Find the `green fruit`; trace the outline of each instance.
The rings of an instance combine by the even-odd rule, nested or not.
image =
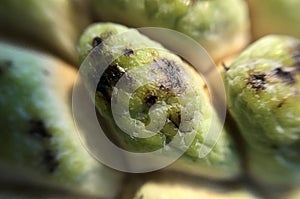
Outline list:
[[[299,104],[300,96],[300,75],[299,71],[300,51],[300,41],[292,37],[275,35],[271,35],[263,38],[254,43],[243,52],[231,65],[225,73],[225,82],[228,99],[228,105],[230,112],[238,124],[245,139],[248,144],[249,161],[248,162],[251,174],[260,180],[276,184],[291,184],[300,182],[300,157],[299,153],[300,145],[300,108]]]
[[[112,197],[117,191],[120,174],[105,167],[91,157],[83,147],[77,136],[70,108],[70,94],[76,75],[76,71],[71,67],[52,57],[45,55],[26,49],[10,45],[2,42],[0,45],[0,88],[1,92],[0,101],[0,108],[1,112],[0,121],[0,164],[9,167],[13,170],[21,170],[45,181],[53,183],[59,186],[65,186],[74,189],[106,197]]]
[[[113,1],[109,0],[92,0],[92,8],[95,14],[100,20],[120,23],[134,27],[163,27],[179,31],[191,37],[201,44],[208,52],[214,60],[218,60],[243,48],[249,42],[249,24],[247,6],[245,2],[241,0],[215,0],[211,1],[203,0],[117,0]]]
[[[138,199],[142,197],[144,199],[170,199],[177,198],[175,199],[196,198],[223,199],[256,199],[260,198],[245,188],[231,189],[225,186],[224,187],[220,186],[213,185],[201,184],[198,182],[195,184],[190,183],[190,181],[184,181],[173,179],[169,176],[170,180],[169,182],[147,182],[140,187],[135,196],[134,199]],[[159,193],[159,197],[158,195],[153,193]]]
[[[76,52],[76,44],[82,30],[89,22],[88,11],[84,1],[79,0],[45,0],[41,1],[37,0],[2,0],[0,3],[0,22],[1,36],[8,38],[19,43],[25,43],[26,46],[31,45],[39,48],[45,51],[48,51],[64,59],[73,64],[78,64],[78,60]]]
[[[177,56],[164,48],[158,43],[144,36],[137,31],[118,24],[106,23],[91,25],[83,34],[79,43],[78,50],[82,61],[87,54],[100,62],[106,59],[110,63],[107,68],[103,65],[97,63],[93,65],[88,61],[86,67],[82,70],[83,78],[91,96],[95,96],[94,102],[99,115],[99,122],[110,126],[108,132],[109,136],[116,141],[119,146],[129,151],[144,153],[149,152],[163,148],[167,149],[166,145],[174,140],[179,131],[184,134],[196,131],[195,138],[188,149],[184,144],[188,141],[179,137],[173,149],[182,151],[185,146],[186,152],[171,168],[182,171],[219,179],[236,177],[239,173],[239,161],[230,139],[224,130],[216,145],[214,139],[205,139],[211,124],[214,111],[209,101],[203,80],[192,67],[183,61]],[[105,72],[97,80],[97,89],[92,85],[100,70]],[[207,156],[201,157],[203,151],[212,149]],[[112,59],[111,64],[108,60]],[[96,47],[95,51],[91,51]],[[121,86],[118,86],[121,81]]]

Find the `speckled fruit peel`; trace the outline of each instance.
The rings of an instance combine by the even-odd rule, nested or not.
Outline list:
[[[249,151],[249,162],[250,172],[258,179],[272,183],[284,183],[291,184],[300,182],[300,157],[299,153],[300,145],[300,108],[299,104],[300,98],[300,41],[292,37],[276,35],[271,35],[260,39],[247,48],[231,65],[225,73],[225,82],[228,100],[228,105],[230,112],[238,124],[242,134],[248,144]]]
[[[209,101],[203,80],[192,67],[183,61],[176,55],[165,49],[158,43],[141,34],[137,30],[129,29],[124,26],[110,23],[100,23],[89,26],[81,37],[78,48],[81,61],[89,54],[97,59],[95,51],[99,52],[98,56],[99,60],[105,58],[115,57],[108,66],[101,66],[101,64],[89,65],[82,71],[87,89],[92,88],[90,79],[100,70],[104,71],[98,82],[96,90],[90,90],[91,96],[95,96],[95,104],[100,116],[100,122],[110,125],[108,136],[113,137],[121,147],[127,150],[137,152],[149,152],[166,146],[178,132],[188,133],[195,129],[196,133],[195,138],[184,154],[172,167],[182,171],[219,179],[229,179],[235,177],[239,174],[239,160],[228,134],[224,130],[215,145],[214,140],[204,140],[212,119],[213,109]],[[156,135],[146,138],[140,138],[141,133],[140,126],[151,124],[154,129],[160,125],[162,119],[164,125]],[[119,123],[123,126],[118,128],[112,116],[114,103],[121,104],[130,111],[116,110],[120,115],[127,114]],[[200,150],[201,146],[213,147],[212,151],[205,158],[200,158]],[[135,132],[137,136],[130,136],[119,128],[127,128],[131,132]],[[115,90],[116,84],[122,79],[124,85]],[[147,82],[136,88],[131,94],[132,87],[141,82]],[[177,147],[182,147],[186,141],[177,142]],[[155,114],[151,120],[150,110]],[[115,100],[112,102],[112,95],[116,95]],[[166,119],[162,116],[165,111]],[[186,113],[181,111],[185,108]],[[100,67],[107,67],[106,70]],[[124,102],[129,101],[128,105]]]

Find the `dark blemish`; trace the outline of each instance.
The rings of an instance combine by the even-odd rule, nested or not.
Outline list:
[[[55,152],[49,149],[46,149],[43,153],[43,162],[46,166],[49,173],[54,173],[57,169],[59,165],[59,163],[56,157]]]
[[[147,106],[149,108],[157,102],[158,97],[153,95],[149,95],[151,96],[146,96],[144,100],[145,100],[145,103]]]
[[[0,62],[0,67],[11,67],[13,64],[14,63],[10,60],[5,60]]]
[[[224,70],[227,71],[229,70],[229,67],[224,64],[226,63],[223,62],[221,63]]]
[[[39,120],[38,120],[33,119],[29,121],[29,125],[30,125],[29,129],[29,133],[33,136],[40,139],[44,139],[51,138],[51,134],[46,130],[45,125],[43,121]]]
[[[101,45],[103,41],[102,38],[98,37],[95,37],[92,42],[92,44],[93,48],[94,48],[100,45],[100,43]]]
[[[125,72],[125,70],[121,67],[118,65],[109,65],[107,69],[106,69],[101,77],[99,82],[97,86],[97,91],[103,94],[107,101],[110,101],[113,88],[115,85],[123,75]]]
[[[279,146],[275,144],[272,144],[271,147],[273,150],[278,150],[279,148]]]
[[[294,84],[296,81],[293,76],[292,72],[287,71],[283,71],[281,67],[280,69],[279,67],[275,69],[274,70],[274,75],[275,75],[279,78],[283,80],[285,83],[290,84]]]
[[[177,118],[176,116],[176,120],[175,120],[170,117],[169,118],[169,119],[176,128],[179,129],[179,127],[181,120],[181,116],[180,112],[176,112]]]
[[[134,52],[132,49],[125,48],[123,51],[123,53],[125,56],[129,56],[135,53]]]
[[[160,85],[159,88],[159,90],[167,92],[171,91],[163,85]]]
[[[1,74],[6,70],[13,65],[13,62],[10,60],[1,60],[0,63],[0,74]]]
[[[251,85],[251,87],[257,91],[259,90],[263,90],[265,89],[266,77],[265,79],[266,75],[264,74],[250,74],[249,77],[248,82],[247,84]]]
[[[174,121],[170,119],[170,120],[174,126],[178,129],[179,129],[179,124],[178,124]]]
[[[277,108],[281,108],[283,106],[284,102],[285,101],[281,101],[277,106]]]
[[[287,99],[283,99],[277,106],[277,108],[281,108],[284,104],[286,100]]]
[[[183,67],[177,65],[174,61],[165,58],[158,60],[154,60],[154,64],[152,64],[152,68],[153,74],[151,74],[153,79],[158,79],[158,83],[161,85],[164,85],[165,88],[171,90],[175,89],[178,93],[179,94],[183,93],[186,89],[187,85],[182,81],[184,74],[181,68]]]

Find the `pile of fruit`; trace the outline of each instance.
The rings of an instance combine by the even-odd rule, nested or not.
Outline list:
[[[244,199],[275,198],[300,199],[300,32],[299,26],[300,18],[297,12],[300,5],[300,0],[285,1],[281,0],[128,0],[1,0],[0,8],[0,199],[19,198],[34,199],[41,198],[158,199],[189,198]],[[78,131],[88,133],[89,129],[77,125],[73,118],[72,95],[73,89],[77,86],[79,74],[83,77],[82,85],[86,90],[97,115],[98,122],[104,126],[106,135],[116,146],[133,153],[147,153],[162,149],[156,156],[164,161],[169,150],[182,151],[182,157],[161,170],[145,173],[129,173],[116,170],[105,165],[91,154],[87,147],[91,141],[79,136]],[[221,118],[213,117],[219,113],[213,105],[207,83],[190,62],[178,55],[166,46],[134,29],[143,27],[160,27],[180,32],[191,38],[205,49],[217,66],[212,66],[222,76],[222,83],[225,87],[227,112],[224,126]],[[212,139],[207,139],[211,125],[222,126],[221,134]],[[80,111],[79,120],[86,121],[86,111],[83,105]],[[186,136],[191,134],[195,135],[189,145]],[[97,62],[107,62],[107,67]],[[91,57],[96,64],[89,63]],[[122,104],[116,110],[115,104]]]

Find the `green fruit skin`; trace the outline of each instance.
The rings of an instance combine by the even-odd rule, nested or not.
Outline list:
[[[116,140],[119,145],[129,151],[142,152],[148,152],[162,148],[170,140],[177,134],[178,126],[188,129],[196,128],[196,136],[191,145],[180,159],[170,167],[183,171],[207,176],[215,178],[234,178],[240,173],[239,162],[237,155],[230,139],[225,131],[221,133],[217,143],[213,148],[214,140],[204,140],[212,119],[213,110],[203,88],[204,84],[199,76],[192,67],[185,63],[177,56],[165,49],[159,44],[142,35],[135,30],[126,28],[125,26],[111,23],[101,23],[92,25],[86,29],[79,42],[78,51],[82,61],[85,56],[89,54],[100,60],[101,56],[106,57],[116,57],[104,72],[99,81],[97,88],[93,87],[89,78],[93,78],[98,71],[102,70],[106,66],[86,64],[85,68],[82,72],[85,83],[92,97],[95,96],[95,104],[100,116],[100,122],[109,126],[107,130],[110,137]],[[129,75],[132,74],[136,75],[122,88],[118,88],[118,92],[117,103],[121,104],[125,107],[129,106],[130,114],[128,117],[121,121],[122,127],[129,128],[131,132],[136,131],[140,122],[146,125],[150,122],[157,126],[160,120],[163,120],[161,112],[154,120],[149,119],[149,114],[147,104],[145,100],[149,93],[157,97],[156,103],[164,106],[167,110],[168,119],[162,129],[154,136],[147,138],[139,138],[128,135],[121,129],[117,125],[112,115],[111,99],[114,85],[121,77],[117,78],[114,83],[105,81],[117,75],[121,71]],[[181,123],[179,112],[181,107],[187,108],[187,117],[194,117],[194,122],[190,123]],[[144,85],[135,90],[131,98],[127,91],[138,81],[146,81],[146,78],[153,83]],[[200,146],[213,147],[212,151],[205,158],[200,158]],[[101,38],[102,44],[93,52],[94,46],[93,47],[94,38]],[[129,56],[124,54],[125,49],[131,49],[133,53]],[[174,147],[183,147],[184,139]],[[127,97],[129,100],[129,105],[124,102]],[[124,110],[119,110],[121,116]],[[131,119],[136,122],[133,126]],[[155,110],[165,111],[163,108]],[[95,51],[101,52],[95,55]],[[193,115],[195,110],[199,112]],[[115,73],[110,74],[113,69]],[[127,35],[126,31],[131,31]],[[155,71],[154,79],[152,76]],[[185,92],[186,96],[181,93]]]
[[[17,170],[21,169],[44,181],[50,182],[60,186],[65,186],[73,189],[91,193],[106,197],[112,197],[117,190],[118,184],[121,178],[120,174],[105,167],[90,156],[81,143],[76,133],[70,108],[69,93],[64,93],[65,97],[59,95],[58,81],[63,86],[67,78],[65,73],[60,73],[64,68],[71,67],[52,57],[40,53],[1,42],[0,45],[0,88],[1,92],[0,101],[0,108],[1,112],[0,121],[0,165],[5,165]]]
[[[28,0],[21,1],[15,0],[2,0],[0,3],[0,23],[1,37],[5,37],[13,41],[36,47],[44,51],[53,53],[55,55],[60,57],[74,65],[78,65],[78,60],[76,52],[76,44],[82,30],[88,25],[90,21],[88,12],[86,2],[81,0],[42,0],[44,1]]]
[[[245,2],[240,0],[229,0],[225,1],[219,0],[210,1],[198,0],[194,1],[176,0],[119,0],[115,1],[105,0],[93,0],[92,5],[96,17],[101,20],[115,22],[127,25],[133,27],[163,27],[179,31],[193,38],[203,46],[216,61],[234,51],[234,47],[229,49],[226,45],[236,46],[240,49],[247,44],[249,37],[249,24],[247,6]]]
[[[236,59],[225,73],[225,83],[228,100],[228,107],[230,112],[237,122],[244,138],[248,144],[249,149],[249,162],[250,172],[259,179],[271,183],[291,184],[300,182],[300,160],[299,156],[300,142],[300,108],[299,104],[300,96],[300,76],[299,69],[300,41],[292,37],[277,35],[271,35],[262,38],[254,43],[249,47]]]

